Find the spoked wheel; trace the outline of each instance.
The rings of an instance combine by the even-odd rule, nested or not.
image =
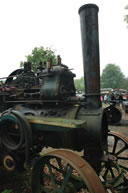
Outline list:
[[[8,76],[8,77],[5,82],[5,84],[9,84],[13,83],[14,79],[17,79],[15,78],[24,72],[24,70],[22,69],[18,69],[14,71]]]
[[[128,137],[120,133],[116,132],[112,132],[114,131],[108,133],[108,151],[110,155],[112,155],[115,160],[117,160],[118,165],[122,168],[125,173],[128,173]]]
[[[87,162],[79,156],[72,152],[65,150],[56,150],[45,155],[38,160],[34,166],[32,172],[32,193],[85,193],[105,193],[105,191],[103,187],[99,178],[95,172]]]
[[[128,191],[128,138],[122,134],[113,131],[108,133],[108,155],[107,153],[106,158],[104,161],[103,160],[101,165],[102,165],[101,175],[103,178],[105,186],[111,189],[111,190],[115,190],[119,192],[123,192],[124,193]]]

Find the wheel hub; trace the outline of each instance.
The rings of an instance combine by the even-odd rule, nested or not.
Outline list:
[[[117,161],[117,157],[113,155],[109,154],[108,155],[108,161]]]

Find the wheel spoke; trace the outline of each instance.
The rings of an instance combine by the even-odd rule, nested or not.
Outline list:
[[[54,178],[51,167],[49,163],[47,163],[48,168],[50,173],[50,177],[53,184],[54,188],[56,188],[56,186]]]
[[[105,172],[103,176],[104,179],[106,179],[106,177],[109,171],[109,168],[106,168]]]
[[[63,170],[61,162],[61,159],[60,158],[56,158],[58,165],[60,169],[60,171],[64,171]]]
[[[121,153],[126,150],[126,147],[123,147],[123,148],[119,150],[119,151],[115,153],[116,156],[120,154]]]
[[[117,156],[118,161],[120,158],[120,160],[124,160],[128,161],[128,157],[123,157]]]
[[[115,178],[115,176],[114,172],[112,168],[110,168],[110,172],[112,176],[112,178]]]
[[[119,164],[120,167],[125,170],[128,171],[128,167],[126,167],[122,165]]]
[[[112,152],[114,154],[116,150],[118,139],[116,137],[114,138],[115,140]]]
[[[67,184],[70,177],[72,173],[73,169],[71,166],[67,172],[66,177],[65,175],[64,181],[61,187],[61,191],[63,192],[66,185]]]
[[[75,188],[78,192],[81,188],[85,188],[85,185],[83,181],[79,181],[79,182],[75,184]]]
[[[51,167],[57,171],[62,173],[63,175],[63,169],[58,168],[52,164],[50,164]]]

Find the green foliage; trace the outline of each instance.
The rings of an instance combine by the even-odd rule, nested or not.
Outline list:
[[[126,85],[125,89],[128,90],[128,76],[126,79]]]
[[[1,192],[2,193],[12,193],[14,191],[10,190],[7,190],[7,189]]]
[[[114,88],[112,89],[119,88],[125,88],[126,86],[126,80],[124,74],[121,72],[120,67],[114,64],[107,64],[104,70],[103,71],[101,78],[101,87],[104,88]]]
[[[84,77],[79,78],[81,79],[75,79],[74,81],[76,90],[79,91],[84,91]]]
[[[125,15],[124,18],[124,20],[127,24],[128,22],[128,15]],[[128,5],[124,8],[127,10],[128,10]]]
[[[56,60],[55,49],[54,51],[47,47],[48,48],[41,47],[37,48],[36,46],[32,51],[32,53],[30,55],[26,56],[25,56],[27,60],[28,63],[29,61],[32,65],[32,70],[35,71],[36,71],[38,66],[39,66],[39,65],[41,61],[43,65],[45,61],[46,62],[47,62],[49,58],[50,60],[51,58],[53,66],[55,63],[56,65]],[[21,61],[20,66],[21,67],[23,67],[24,63],[25,62]],[[45,65],[44,67],[46,67]]]

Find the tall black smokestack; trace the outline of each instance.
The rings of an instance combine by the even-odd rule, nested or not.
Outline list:
[[[84,5],[79,9],[80,21],[81,26],[82,46],[83,56],[84,76],[85,91],[87,98],[87,108],[90,109],[97,109],[101,107],[100,94],[100,70],[99,51],[99,43],[98,24],[98,11],[99,11],[98,7],[94,4],[86,4],[88,5]]]

